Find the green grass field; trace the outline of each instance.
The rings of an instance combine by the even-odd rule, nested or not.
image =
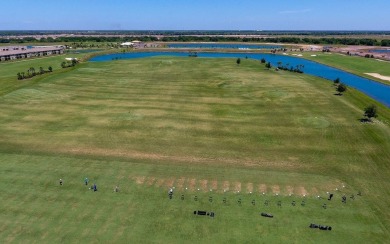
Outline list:
[[[348,56],[335,53],[325,53],[319,52],[314,54],[318,56],[313,57],[311,52],[309,53],[304,53],[304,58],[308,59],[331,66],[336,67],[369,79],[375,80],[382,83],[390,85],[389,81],[381,79],[365,74],[366,73],[377,73],[386,76],[390,77],[390,72],[389,65],[390,67],[390,62],[376,59],[357,57],[359,56]]]
[[[373,124],[361,123],[363,108],[375,101],[350,88],[344,96],[334,96],[335,90],[331,82],[310,76],[267,70],[257,61],[243,59],[239,67],[233,59],[218,59],[161,57],[96,63],[81,63],[73,69],[62,70],[58,68],[65,55],[38,60],[0,64],[0,170],[0,239],[2,243],[109,242],[181,243],[186,242],[225,243],[263,243],[267,242],[306,243],[384,243],[390,236],[390,214],[388,210],[390,199],[390,109],[379,105],[379,116]],[[16,80],[16,73],[31,67],[47,66],[51,64],[56,72],[22,81]],[[82,182],[86,176],[99,187],[97,192],[90,191]],[[332,232],[308,228],[310,223],[333,226]],[[193,210],[215,211],[215,218],[194,215]],[[274,219],[260,217],[261,212],[273,213]],[[168,198],[168,189],[175,187],[173,199]],[[335,194],[332,201],[327,201],[327,192]],[[347,203],[343,204],[340,197],[347,195]],[[117,184],[120,188],[119,194],[112,191]],[[61,177],[65,185],[58,185]]]

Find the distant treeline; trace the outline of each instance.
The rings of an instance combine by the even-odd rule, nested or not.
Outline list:
[[[390,46],[390,40],[380,40],[369,38],[328,38],[324,37],[320,38],[298,37],[269,37],[265,38],[255,37],[238,37],[224,36],[207,36],[203,35],[199,36],[194,36],[181,35],[177,36],[165,36],[160,38],[153,36],[122,37],[110,36],[83,36],[61,37],[54,38],[50,37],[44,37],[37,39],[33,37],[15,38],[0,38],[0,43],[14,43],[16,44],[37,42],[48,43],[63,43],[86,42],[123,42],[137,40],[144,42],[158,41],[167,42],[235,42],[278,43],[310,44],[337,45],[353,45],[376,46]]]
[[[46,35],[72,34],[77,35],[137,35],[141,36],[160,35],[166,36],[189,35],[197,36],[202,35],[279,35],[317,36],[326,36],[349,35],[347,36],[356,35],[390,35],[390,31],[323,31],[301,30],[293,30],[295,31],[287,30],[66,30],[24,30],[22,31],[0,31],[0,36]]]

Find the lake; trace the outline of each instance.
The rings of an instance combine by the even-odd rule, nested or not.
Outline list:
[[[271,45],[260,45],[242,44],[238,44],[218,43],[176,43],[174,44],[168,44],[169,49],[170,48],[191,48],[202,49],[200,48],[209,49],[246,49],[244,50],[251,49],[277,49],[281,48],[281,46]]]
[[[300,65],[304,65],[303,69],[304,73],[333,81],[335,78],[340,78],[341,82],[362,92],[385,105],[390,108],[390,85],[386,85],[372,80],[349,73],[345,71],[304,59],[285,55],[283,55],[252,53],[232,53],[210,52],[198,52],[197,55],[202,58],[239,58],[243,59],[247,58],[259,60],[263,58],[268,62],[269,62],[275,67],[280,61],[284,65],[288,65],[288,67]],[[103,55],[94,57],[89,60],[95,62],[106,61],[110,61],[118,59],[125,59],[142,58],[158,56],[167,56],[188,57],[188,52],[133,52],[131,53],[126,53]]]

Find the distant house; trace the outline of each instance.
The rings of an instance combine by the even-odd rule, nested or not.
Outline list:
[[[133,47],[134,46],[133,42],[125,42],[123,43],[119,46],[126,47]]]
[[[132,47],[137,48],[144,47],[143,43],[141,41],[135,40],[131,42],[125,42],[120,45],[122,47]]]

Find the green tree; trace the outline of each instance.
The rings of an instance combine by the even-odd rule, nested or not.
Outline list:
[[[73,58],[71,62],[71,66],[75,66],[78,62],[77,59]]]
[[[61,64],[62,69],[63,68],[66,68],[67,66],[66,62],[64,60]]]
[[[273,67],[272,66],[270,62],[269,62],[267,63],[266,63],[265,67],[269,69]]]
[[[23,77],[20,72],[16,74],[18,75],[17,76],[18,80],[22,80],[23,78]]]
[[[364,116],[368,118],[369,121],[371,121],[371,118],[376,118],[377,116],[377,109],[375,105],[371,105],[367,107],[364,110]]]
[[[241,59],[239,57],[236,61],[236,62],[238,66],[241,62]]]
[[[41,66],[39,69],[39,73],[42,74],[46,73],[45,72],[43,68]]]
[[[337,89],[336,87],[337,92],[339,92],[338,96],[339,94],[341,96],[343,92],[345,92],[347,90],[347,86],[345,84],[341,83],[337,86]]]
[[[49,72],[52,72],[53,71],[52,66],[49,66],[48,68]]]
[[[336,78],[334,81],[334,84],[337,85],[340,83],[340,78]]]
[[[266,62],[265,58],[262,58],[261,61],[261,63],[266,63]]]

